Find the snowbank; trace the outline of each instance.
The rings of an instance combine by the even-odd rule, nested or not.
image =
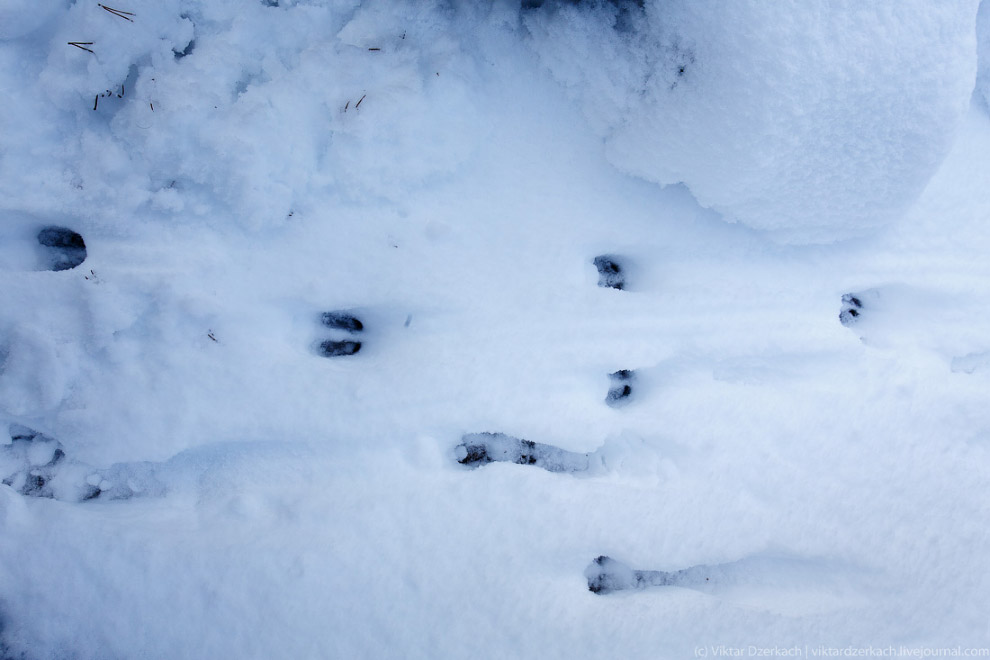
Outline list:
[[[553,74],[573,90],[606,140],[609,158],[617,167],[661,184],[686,183],[699,201],[733,219],[793,241],[826,241],[862,233],[898,217],[919,194],[947,152],[971,94],[974,73],[973,2],[934,3],[924,2],[839,3],[693,2],[647,2],[642,11],[633,3],[606,3],[595,8],[544,6],[527,17],[533,45]],[[581,52],[595,53],[593,57],[574,57]]]

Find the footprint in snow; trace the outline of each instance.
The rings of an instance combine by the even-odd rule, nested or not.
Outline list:
[[[886,349],[900,347],[910,350],[925,350],[937,354],[951,365],[952,371],[968,373],[980,369],[987,353],[985,341],[970,330],[990,323],[990,309],[987,298],[973,296],[971,292],[931,288],[902,284],[888,284],[881,286],[846,293],[842,296],[838,317],[841,324],[857,335],[863,343],[871,347]]]
[[[500,433],[483,432],[467,434],[462,437],[462,443],[455,448],[455,456],[460,464],[475,468],[494,462],[505,462],[523,465],[534,465],[551,472],[592,473],[603,466],[603,462],[598,452],[586,453],[571,452],[551,445],[524,440]]]
[[[636,570],[605,555],[595,558],[585,571],[589,591],[600,595],[604,595],[617,591],[645,589],[649,587],[675,586],[692,588],[711,582],[713,577],[719,577],[723,571],[719,566],[698,566],[671,572],[651,570]]]
[[[626,283],[625,272],[620,263],[620,258],[612,255],[599,255],[593,259],[593,263],[597,269],[599,274],[598,286],[605,288],[613,288],[619,290],[625,289]]]
[[[896,288],[888,289],[869,288],[842,295],[838,318],[841,324],[855,333],[864,343],[871,344],[886,337],[893,337],[899,334],[889,332],[891,324],[907,310],[903,293]]]
[[[364,328],[363,323],[351,313],[342,311],[324,312],[321,318],[322,325],[333,331],[333,337],[321,342],[319,346],[319,353],[325,357],[337,357],[353,355],[360,351],[363,344],[352,337],[357,334],[363,332]]]
[[[0,446],[0,481],[25,496],[79,501],[92,498],[99,492],[98,488],[87,484],[82,486],[73,483],[75,474],[68,478],[68,473],[77,471],[78,466],[70,464],[59,442],[37,431],[18,424],[11,424],[9,428],[10,444]]]
[[[34,217],[14,213],[0,217],[0,271],[63,271],[75,268],[84,262],[87,257],[86,244],[81,234],[65,226],[39,223]]]
[[[842,296],[839,317],[840,323],[844,326],[849,327],[857,323],[860,319],[864,307],[863,302],[864,294],[860,293],[847,293]]]
[[[24,496],[54,499],[62,501],[77,502],[98,499],[126,499],[138,495],[163,495],[166,489],[155,474],[161,464],[145,463],[120,463],[105,469],[99,469],[68,458],[60,442],[40,432],[18,424],[11,424],[9,428],[10,444],[0,446],[0,481]]]
[[[618,407],[628,403],[633,393],[632,385],[635,380],[635,371],[623,369],[610,374],[609,377],[611,385],[606,397],[606,403],[612,407]]]
[[[653,588],[676,587],[694,590],[724,599],[783,613],[789,616],[822,612],[846,607],[854,603],[862,604],[873,583],[884,580],[882,575],[840,561],[772,554],[759,554],[731,562],[709,565],[697,565],[675,571],[637,570],[608,556],[599,556],[591,562],[584,572],[589,591],[602,596],[622,591],[640,591]]]
[[[86,246],[82,236],[78,233],[65,227],[55,226],[46,226],[40,230],[37,236],[37,241],[43,248],[45,264],[48,270],[57,271],[68,270],[76,267],[83,263],[87,256]]]
[[[11,443],[0,448],[0,471],[2,482],[22,494],[27,496],[53,498],[54,494],[50,483],[65,457],[65,453],[58,442],[38,432],[23,426],[12,424],[9,429]]]

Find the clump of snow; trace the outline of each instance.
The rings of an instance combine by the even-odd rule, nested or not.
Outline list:
[[[867,5],[854,2],[769,3],[758,0],[724,3],[677,0],[673,2],[601,3],[544,7],[529,14],[526,22],[543,63],[581,100],[587,115],[605,138],[609,160],[623,170],[662,184],[687,183],[699,202],[751,227],[772,231],[782,240],[819,242],[860,234],[900,216],[925,186],[949,148],[972,91],[975,3],[884,2]],[[575,55],[593,51],[593,58]]]
[[[432,6],[402,5],[387,12],[339,1],[326,6],[303,5],[291,8],[247,3],[222,38],[208,31],[225,10],[203,6],[194,17],[201,33],[191,54],[140,68],[135,92],[144,102],[129,105],[112,123],[111,129],[124,145],[156,162],[149,185],[151,206],[156,210],[202,218],[207,207],[190,201],[215,191],[248,228],[275,227],[305,207],[303,200],[310,189],[331,190],[344,199],[380,198],[399,201],[411,190],[449,173],[467,157],[479,136],[468,121],[477,112],[463,83],[473,67],[454,31]]]

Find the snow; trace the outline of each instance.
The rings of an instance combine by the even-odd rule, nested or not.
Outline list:
[[[537,11],[529,21],[541,60],[573,93],[605,140],[609,160],[623,170],[662,184],[685,183],[701,204],[749,226],[771,232],[783,241],[824,242],[862,235],[899,217],[919,194],[947,152],[972,93],[974,71],[973,2],[939,3],[880,2],[870,4],[820,1],[782,4],[756,0],[732,3],[683,1],[648,3],[641,13],[633,3],[602,3],[595,13],[573,5]],[[574,57],[581,52],[595,53],[594,57]]]
[[[986,108],[990,108],[990,3],[981,2],[979,8],[977,19],[978,67],[977,83],[974,94],[984,104]]]
[[[6,5],[0,41],[0,80],[7,90],[0,134],[0,578],[0,655],[7,657],[567,657],[683,658],[711,645],[988,647],[988,432],[990,123],[976,80],[975,4],[907,2],[823,11],[821,5],[707,4],[511,3],[164,0],[114,9],[134,12],[133,23],[94,4]],[[592,594],[586,574],[603,555],[634,575],[682,575],[676,584]],[[77,231],[85,241],[85,261],[56,272],[38,232],[51,225]],[[601,286],[600,256],[619,265],[623,289]],[[325,340],[361,342],[354,356],[321,357]],[[632,392],[620,407],[606,401],[623,369]],[[491,441],[490,463],[459,464],[480,441]],[[353,315],[363,328],[328,327],[327,312]],[[854,323],[839,323],[847,293],[861,301]],[[645,94],[632,93],[645,71],[656,72]],[[661,65],[685,61],[685,80]],[[91,54],[66,42],[93,42]]]

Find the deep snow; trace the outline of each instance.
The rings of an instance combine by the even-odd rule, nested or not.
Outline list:
[[[0,12],[0,79],[5,90],[0,143],[0,438],[0,468],[0,648],[9,657],[692,657],[698,646],[990,646],[987,514],[990,331],[990,123],[976,64],[990,38],[983,6],[979,49],[974,3],[882,3],[852,20],[852,8],[805,2],[789,10],[739,2],[723,13],[699,3],[578,5],[487,3],[252,2],[173,0],[113,8],[134,12],[133,23],[92,3],[9,3]],[[596,460],[588,473],[551,472],[515,459],[470,467],[458,463],[462,435],[498,432]],[[590,592],[585,570],[600,555],[639,571],[699,570],[714,580],[603,595]],[[86,261],[57,273],[37,234],[47,226],[67,227],[85,238]],[[611,407],[605,400],[620,370],[636,372],[628,403]],[[596,256],[622,264],[623,289],[600,286]],[[323,358],[321,341],[359,339],[356,355]],[[665,77],[690,46],[692,73],[668,90]],[[326,325],[327,311],[360,318],[360,333]],[[658,71],[646,94],[632,93],[629,78],[645,68]],[[846,293],[862,302],[854,323],[839,323]],[[742,81],[735,67],[759,61],[759,74]]]

